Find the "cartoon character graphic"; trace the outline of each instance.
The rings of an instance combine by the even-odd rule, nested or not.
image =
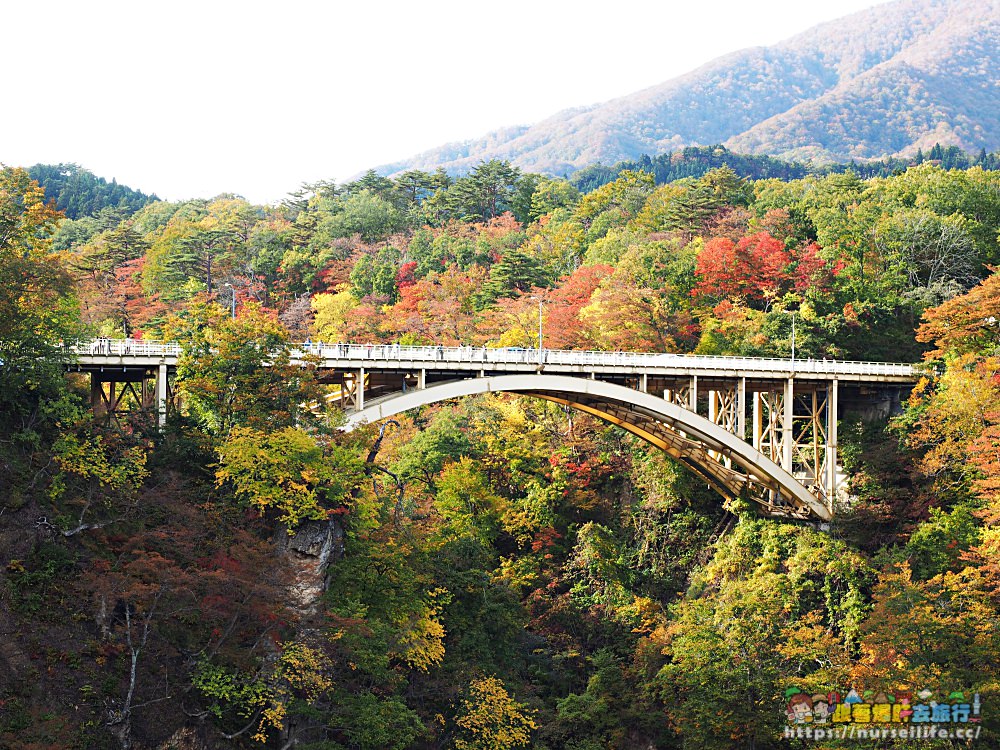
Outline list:
[[[813,718],[813,701],[806,693],[795,693],[788,701],[786,714],[788,719],[788,724],[803,724],[812,722]]]
[[[894,721],[905,722],[909,722],[913,714],[912,706],[913,700],[913,696],[911,691],[897,691],[895,694],[895,705],[893,710],[894,716]]]
[[[828,722],[829,718],[833,711],[829,703],[828,696],[821,694],[817,694],[812,697],[812,711],[813,723],[820,724],[824,724]]]

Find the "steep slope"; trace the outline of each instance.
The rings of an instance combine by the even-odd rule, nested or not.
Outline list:
[[[844,159],[901,154],[936,142],[971,149],[1000,147],[998,88],[1000,9],[997,0],[897,0],[817,27],[773,47],[747,49],[719,58],[679,78],[599,105],[561,112],[533,126],[502,129],[478,140],[448,145],[379,169],[387,174],[410,168],[430,169],[441,166],[456,172],[465,171],[484,159],[505,158],[528,170],[562,174],[598,161],[608,163],[692,145],[722,142],[734,150],[799,158]]]
[[[734,150],[822,160],[874,157],[911,153],[919,147],[927,150],[936,142],[972,150],[984,147],[992,150],[1000,141],[1000,19],[994,2],[958,3],[936,28],[914,41],[890,59],[848,79],[816,99],[802,103],[731,138],[726,145]]]

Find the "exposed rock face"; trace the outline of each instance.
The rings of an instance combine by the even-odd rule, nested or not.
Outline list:
[[[210,750],[210,746],[192,729],[187,727],[181,729],[176,732],[167,740],[156,749],[158,750]]]
[[[283,529],[278,531],[277,546],[292,573],[292,580],[289,590],[289,604],[303,616],[314,613],[325,587],[327,567],[331,560],[339,559],[344,553],[344,531],[338,520],[305,522],[290,535]]]

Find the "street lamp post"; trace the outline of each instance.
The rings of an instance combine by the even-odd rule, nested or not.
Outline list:
[[[227,283],[223,286],[229,287],[231,290],[231,316],[235,321],[236,315],[236,294],[235,289],[231,283]]]
[[[791,311],[792,323],[791,351],[791,359],[793,366],[795,361],[796,345],[796,315],[795,311]]]
[[[538,300],[538,307],[539,305],[538,315],[539,319],[538,324],[538,346],[539,350],[538,357],[538,361],[539,365],[543,364],[543,300],[540,296]]]

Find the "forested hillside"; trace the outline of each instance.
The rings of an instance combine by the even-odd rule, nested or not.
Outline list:
[[[524,169],[565,177],[596,162],[611,164],[691,146],[721,143],[733,151],[818,163],[912,157],[920,148],[926,153],[936,142],[974,152],[1000,149],[1000,8],[994,0],[895,0],[819,26],[773,46],[748,48],[717,58],[677,78],[603,103],[566,110],[535,124],[503,128],[478,139],[449,144],[379,168],[383,175],[442,166],[454,174],[465,174],[482,160],[505,159]]]
[[[966,703],[987,748],[1000,731],[1000,505],[998,337],[1000,310],[1000,173],[926,163],[866,180],[852,172],[747,180],[725,166],[660,185],[651,173],[621,168],[593,190],[489,160],[457,179],[442,170],[310,185],[281,205],[262,208],[234,196],[147,205],[124,217],[62,219],[24,170],[0,171],[0,719],[0,748],[397,748],[514,749],[840,747],[782,738],[791,696],[856,692],[866,704]],[[896,417],[869,422],[848,415],[839,434],[851,491],[828,530],[762,518],[743,502],[725,503],[665,454],[606,424],[547,402],[493,394],[422,409],[385,426],[341,433],[339,413],[313,410],[327,388],[312,369],[289,364],[292,343],[305,340],[536,347],[540,300],[546,347],[787,356],[795,320],[797,355],[935,364]],[[63,372],[57,342],[95,335],[170,339],[184,344],[176,386],[179,405],[161,432],[147,412],[115,422],[91,415],[87,379]],[[878,747],[913,747],[912,740],[885,740]]]
[[[569,182],[584,193],[615,180],[625,170],[648,172],[653,176],[656,184],[660,185],[689,177],[701,177],[714,168],[728,167],[741,177],[756,180],[771,178],[786,180],[798,179],[810,175],[820,176],[851,171],[860,177],[888,177],[904,171],[909,167],[929,163],[948,169],[966,169],[972,166],[979,166],[986,170],[1000,170],[1000,152],[988,153],[982,148],[978,154],[971,155],[954,146],[944,147],[936,142],[926,153],[920,148],[912,158],[892,158],[869,161],[819,165],[785,161],[764,155],[750,155],[731,152],[720,144],[700,147],[693,146],[653,157],[642,155],[638,159],[622,161],[610,166],[594,164],[577,171],[568,177]]]
[[[97,215],[103,211],[116,212],[120,219],[159,199],[154,195],[148,195],[118,183],[113,179],[111,183],[74,164],[43,165],[37,164],[28,169],[29,176],[43,188],[48,199],[55,202],[56,206],[67,218],[76,219]]]

